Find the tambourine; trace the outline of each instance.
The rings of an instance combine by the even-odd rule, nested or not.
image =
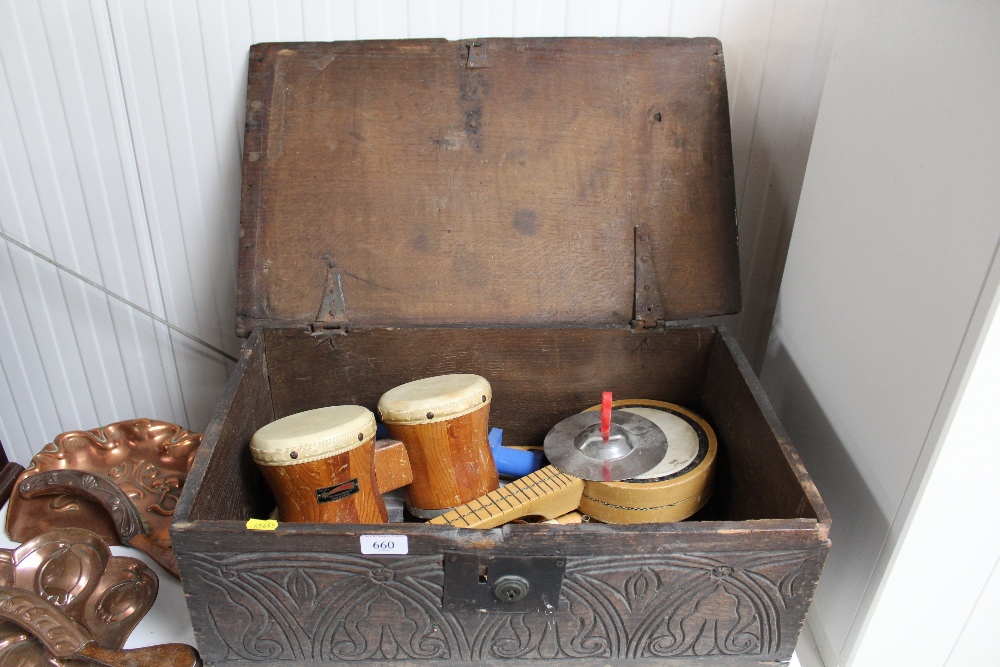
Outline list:
[[[585,482],[580,505],[581,511],[602,522],[627,524],[681,521],[702,508],[711,496],[717,450],[717,438],[711,426],[696,414],[680,406],[666,402],[640,399],[616,401],[612,404],[615,408],[644,417],[655,423],[666,435],[668,444],[666,456],[654,468],[634,478],[615,482]],[[597,410],[601,406],[595,406],[587,411]]]
[[[718,441],[711,426],[695,413],[674,404],[651,400],[624,400],[611,403],[614,408],[644,417],[655,424],[667,438],[667,450],[660,462],[643,474],[621,481],[586,481],[562,471],[551,465],[432,520],[433,524],[477,528],[490,528],[529,515],[550,519],[577,508],[595,520],[608,523],[630,524],[679,521],[690,516],[703,507],[711,495]],[[600,405],[586,411],[599,410]]]

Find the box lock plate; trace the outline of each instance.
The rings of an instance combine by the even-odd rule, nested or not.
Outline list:
[[[446,611],[502,612],[511,613],[557,613],[560,591],[566,563],[565,557],[551,556],[508,556],[446,552],[444,558],[443,606]]]

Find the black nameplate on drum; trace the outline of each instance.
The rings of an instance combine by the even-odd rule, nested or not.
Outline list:
[[[358,479],[353,479],[330,487],[321,488],[315,490],[317,502],[321,504],[340,500],[351,496],[359,491]]]

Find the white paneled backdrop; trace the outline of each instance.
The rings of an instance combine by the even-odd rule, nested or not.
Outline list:
[[[233,362],[104,292],[113,293],[231,355],[240,347],[233,333],[241,148],[248,47],[254,42],[423,37],[465,38],[497,36],[717,36],[723,41],[729,82],[740,226],[745,313],[730,321],[751,359],[758,365],[763,356],[829,56],[840,0],[566,0],[562,1],[486,0],[277,1],[273,0],[0,0],[0,319],[0,438],[14,460],[24,463],[57,433],[144,415],[204,430]]]

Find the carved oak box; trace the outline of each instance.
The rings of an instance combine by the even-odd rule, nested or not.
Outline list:
[[[240,233],[237,332],[247,337],[238,366],[222,396],[177,507],[172,536],[199,648],[207,664],[291,666],[354,662],[411,665],[525,664],[540,658],[567,665],[755,665],[789,660],[829,548],[829,515],[734,339],[721,327],[676,322],[740,309],[732,156],[724,65],[718,40],[658,39],[491,39],[474,42],[431,40],[255,45],[250,52]],[[267,517],[275,504],[249,455],[249,438],[264,424],[296,412],[328,405],[359,404],[374,410],[381,393],[405,381],[452,372],[482,374],[493,386],[491,424],[504,428],[505,444],[538,444],[552,424],[597,402],[601,392],[680,403],[712,423],[720,442],[714,496],[693,519],[673,524],[510,525],[484,531],[414,523],[375,525],[282,524],[274,531],[247,530],[247,519]],[[478,596],[477,565],[519,573],[535,588],[556,587],[556,609],[492,606],[489,611],[463,611],[463,595]],[[361,535],[406,536],[405,554],[363,555]]]

